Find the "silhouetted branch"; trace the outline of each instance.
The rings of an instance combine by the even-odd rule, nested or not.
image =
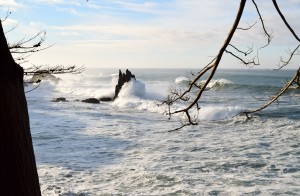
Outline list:
[[[227,50],[225,50],[225,52],[230,54],[234,57],[241,61],[244,65],[251,65],[255,66],[256,65],[260,65],[258,55],[254,57],[253,58],[253,59],[246,61],[241,58],[232,52],[231,52]],[[257,61],[254,60],[257,58]]]
[[[239,27],[236,29],[241,30],[249,30],[254,26],[257,24],[257,20],[254,24],[250,25],[247,26],[249,27],[243,27],[245,28],[241,27]]]
[[[275,101],[290,88],[293,84],[297,83],[298,85],[300,74],[300,68],[299,68],[294,76],[274,97],[268,102],[259,108],[258,109],[246,111],[242,112],[242,114],[245,114],[248,118],[249,116],[249,114],[255,113],[264,109],[270,105]]]
[[[83,67],[85,66],[78,67],[74,66],[70,66],[68,67],[60,65],[61,66],[57,66],[45,68],[46,66],[43,65],[39,66],[33,65],[32,67],[24,69],[24,75],[28,76],[32,75],[45,74],[64,74],[69,73],[74,74],[78,74],[83,72],[85,68]]]
[[[26,93],[27,93],[31,92],[35,90],[41,85],[41,81],[35,83],[39,83],[36,87],[30,90],[25,92]]]
[[[264,48],[270,44],[272,38],[271,36],[266,29],[263,18],[262,17],[258,7],[255,1],[256,0],[252,0],[253,3],[259,16],[259,18],[261,22],[263,29],[265,36],[266,34],[267,40],[267,44],[261,47],[261,49]]]
[[[276,1],[277,0],[272,0],[273,4],[276,9],[277,12],[280,16],[282,20],[285,24],[286,26],[292,34],[297,41],[300,42],[300,38],[298,36],[295,32],[294,30],[287,21],[283,14],[282,13]],[[288,60],[283,60],[283,58],[281,57],[279,65],[279,69],[283,68],[284,67],[289,64],[294,56],[295,55],[299,55],[299,50],[300,44],[291,52],[290,53]]]
[[[2,22],[6,21],[9,16],[10,16],[11,12],[11,10],[10,12],[8,8],[5,16],[3,19],[0,19],[1,23]],[[3,5],[0,5],[1,8]]]
[[[49,48],[53,45],[45,46],[47,47],[42,47],[42,45],[44,42],[46,38],[46,32],[47,31],[43,30],[39,32],[34,36],[28,39],[26,39],[24,38],[17,42],[12,44],[8,43],[8,45],[9,49],[12,54],[26,54],[38,52]],[[19,62],[17,63],[21,63],[17,60],[23,60],[25,59],[24,56],[22,57],[15,57],[15,60]]]
[[[239,9],[236,18],[228,35],[223,45],[220,49],[216,57],[196,74],[192,74],[195,78],[190,81],[188,87],[183,91],[175,89],[171,90],[166,100],[161,103],[168,105],[168,113],[170,119],[172,115],[182,114],[181,118],[182,122],[180,127],[171,131],[175,131],[181,129],[186,126],[193,125],[197,125],[199,120],[197,115],[192,115],[195,111],[198,115],[201,108],[200,104],[200,100],[205,90],[209,90],[219,82],[217,80],[212,87],[208,87],[218,67],[224,53],[225,52],[237,59],[245,65],[260,65],[260,61],[258,53],[252,58],[247,58],[251,60],[245,60],[245,57],[249,56],[253,51],[253,46],[246,51],[241,50],[230,43],[233,36],[236,30],[250,30],[257,22],[246,28],[238,27],[239,22],[242,15],[246,0],[241,0]],[[295,88],[300,88],[300,67],[295,76],[289,81],[283,87],[274,97],[270,98],[268,102],[258,109],[245,111],[241,113],[245,115],[249,118],[251,114],[263,110],[278,99],[281,95],[295,84]],[[261,22],[264,36],[267,38],[267,43],[263,46],[258,49],[264,48],[270,45],[273,36],[268,32],[261,14],[255,0],[252,0],[258,14],[260,22]],[[286,61],[281,57],[279,67],[281,68],[289,64],[295,55],[300,55],[300,45],[299,43],[295,49],[289,51],[289,57]],[[283,16],[277,5],[276,0],[273,0],[274,6],[284,22],[295,38],[299,41],[299,38]],[[174,111],[171,110],[171,106],[178,102],[181,103],[188,103],[183,108],[177,109]],[[204,80],[202,78],[206,76]],[[244,58],[241,57],[243,54]]]
[[[170,101],[167,101],[171,104],[169,106],[175,102],[175,101],[182,100],[182,98],[188,96],[192,89],[197,83],[203,75],[209,71],[211,71],[208,76],[203,85],[201,86],[197,86],[198,88],[198,93],[197,93],[195,98],[193,98],[189,104],[182,109],[177,110],[175,111],[171,111],[169,114],[170,116],[176,114],[181,113],[185,114],[185,116],[187,119],[187,123],[184,124],[181,128],[188,125],[197,125],[197,115],[193,118],[192,118],[190,113],[192,109],[193,108],[197,109],[197,114],[201,108],[200,107],[198,102],[200,99],[203,93],[214,76],[221,60],[223,55],[231,40],[234,34],[237,29],[239,23],[246,3],[246,0],[241,0],[240,2],[240,6],[238,12],[231,29],[223,45],[220,49],[217,56],[207,65],[199,72],[198,73],[194,80],[190,82],[189,87],[188,89],[181,94],[174,94],[176,95],[174,99]]]
[[[300,39],[299,38],[293,29],[289,24],[287,21],[279,8],[277,3],[276,0],[272,0],[273,4],[281,18],[287,27],[293,35],[298,42],[300,42]]]
[[[17,24],[8,30],[4,32],[6,34],[10,32],[11,32],[17,28],[19,24]]]
[[[243,51],[234,46],[235,45],[230,44],[228,45],[234,48],[234,49],[240,53],[244,54],[246,56],[252,53],[253,51],[253,45],[250,49],[249,47],[247,51]]]
[[[289,58],[286,60],[284,60],[282,56],[280,59],[280,61],[278,66],[279,68],[277,69],[281,69],[291,63],[291,61],[295,55],[300,55],[300,51],[299,50],[300,44],[292,51],[289,50]]]

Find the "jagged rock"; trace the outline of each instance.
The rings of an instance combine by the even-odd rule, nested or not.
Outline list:
[[[99,104],[100,102],[98,99],[94,98],[89,98],[81,101],[85,103]]]
[[[119,74],[118,83],[115,88],[115,92],[114,99],[116,99],[117,98],[119,93],[121,89],[124,84],[124,83],[129,82],[132,78],[135,79],[135,77],[127,68],[125,73],[122,73],[121,69],[120,71],[119,69]]]
[[[104,97],[100,98],[100,101],[109,102],[109,101],[113,101],[114,100],[110,97]]]
[[[54,102],[69,102],[65,99],[67,98],[61,97],[57,98],[55,98],[51,101]]]

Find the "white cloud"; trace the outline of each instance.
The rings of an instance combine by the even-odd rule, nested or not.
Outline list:
[[[58,4],[73,5],[80,6],[81,4],[80,2],[71,0],[31,0],[35,3],[48,4],[54,4],[52,5]],[[83,1],[85,0],[81,0]]]
[[[75,15],[79,13],[73,8],[57,8],[57,11],[67,13],[75,14]]]
[[[14,11],[20,8],[24,7],[24,5],[23,4],[18,2],[15,0],[0,0],[0,4],[2,7],[2,9],[8,9]]]
[[[172,62],[184,64],[183,60],[198,63],[200,59],[215,55],[220,46],[227,35],[235,18],[239,5],[239,1],[227,1],[195,0],[149,1],[117,0],[91,0],[87,3],[83,0],[29,0],[32,2],[37,3],[45,9],[48,5],[52,5],[58,12],[73,13],[67,17],[68,21],[61,17],[61,22],[56,24],[66,24],[62,26],[50,26],[38,16],[32,20],[41,22],[21,26],[21,31],[33,34],[46,27],[50,43],[57,43],[50,51],[59,55],[64,50],[65,56],[56,59],[66,62],[71,61],[77,62],[92,61],[98,62],[104,59],[109,66],[116,62],[116,57],[121,60],[127,60],[131,63],[135,61],[134,55],[142,65],[144,59],[157,59],[156,64],[160,59],[163,65],[169,60],[164,59],[164,54],[172,58]],[[274,31],[274,44],[285,46],[287,42],[292,43],[288,38],[290,34],[284,27],[270,1],[258,1],[261,11],[266,23],[267,28]],[[261,47],[266,41],[260,37],[261,25],[258,21],[253,31],[246,32],[238,31],[233,40],[243,48],[250,46],[254,43]],[[296,31],[300,33],[299,12],[299,0],[280,1],[283,13],[289,20]],[[246,6],[241,25],[251,24],[259,19],[251,1]],[[87,59],[77,54],[80,49],[89,54]],[[48,16],[54,20],[55,16]],[[9,2],[17,2],[11,0]],[[48,58],[46,54],[44,58]]]
[[[77,25],[61,27],[52,27],[53,30],[58,31],[64,32],[64,34],[77,35],[75,36],[81,35],[81,39],[85,40],[87,38],[93,37],[100,41],[109,41],[113,42],[118,41],[126,41],[130,47],[130,42],[140,41],[148,45],[159,46],[181,46],[181,47],[205,45],[212,39],[216,40],[216,37],[218,37],[218,33],[212,29],[206,32],[200,32],[191,30],[166,28],[140,25],[120,25],[98,25]]]
[[[109,3],[110,3],[121,6],[123,9],[128,10],[140,12],[154,12],[156,8],[160,7],[157,5],[159,5],[158,3],[150,2],[135,3],[130,1],[111,0],[110,0]]]

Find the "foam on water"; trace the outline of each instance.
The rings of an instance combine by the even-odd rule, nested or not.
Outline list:
[[[131,81],[126,83],[123,85],[121,90],[118,96],[121,97],[133,97],[131,96],[137,97],[141,97],[141,98],[145,96],[145,84],[137,80],[131,80]]]
[[[69,195],[171,195],[297,195],[300,191],[299,185],[300,173],[299,157],[300,153],[300,141],[299,100],[297,96],[283,96],[278,104],[250,119],[240,116],[235,117],[245,106],[256,104],[257,100],[251,101],[252,95],[245,91],[236,92],[229,88],[221,88],[216,91],[206,91],[207,98],[200,103],[201,108],[198,114],[200,121],[198,126],[187,127],[175,132],[167,132],[182,125],[175,119],[168,120],[168,116],[164,115],[165,109],[157,106],[155,102],[166,95],[167,86],[175,81],[182,74],[182,70],[172,72],[168,70],[163,74],[172,74],[169,81],[165,80],[168,75],[154,75],[159,73],[148,71],[146,77],[133,81],[125,85],[115,102],[96,104],[96,105],[71,101],[85,97],[98,97],[110,91],[114,93],[114,87],[117,81],[116,76],[107,71],[90,74],[62,77],[62,82],[56,85],[50,82],[43,82],[41,87],[30,93],[26,94],[28,103],[31,123],[31,129],[41,186],[42,194],[46,196]],[[228,77],[222,75],[215,82],[241,84],[234,76]],[[52,97],[68,97],[71,102],[57,103],[50,102]],[[182,108],[183,104],[174,104],[174,109]],[[255,83],[253,89],[259,84]]]
[[[217,86],[221,86],[229,84],[233,84],[233,82],[227,79],[221,78],[219,79],[215,79],[211,80],[207,86],[207,88],[211,88]],[[207,81],[202,81],[201,80],[200,85],[202,85]]]
[[[241,113],[243,110],[241,107],[237,106],[205,106],[201,108],[199,112],[199,116],[198,116],[200,120],[207,120],[212,121],[221,120],[225,120],[230,119]]]
[[[178,77],[175,79],[175,83],[178,84],[188,84],[189,80],[187,77],[180,76],[182,77]]]

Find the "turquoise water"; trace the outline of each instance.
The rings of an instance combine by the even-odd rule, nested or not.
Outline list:
[[[90,69],[79,75],[69,75],[59,76],[62,80],[57,84],[47,80],[36,90],[27,94],[27,98],[31,122],[31,129],[43,195],[273,195],[297,195],[300,191],[300,117],[299,90],[290,90],[268,109],[257,114],[251,119],[235,115],[244,110],[261,106],[264,102],[258,100],[266,100],[280,90],[283,81],[290,78],[295,72],[288,70],[281,71],[263,70],[219,70],[213,82],[218,82],[210,91],[206,91],[203,98],[200,102],[199,125],[187,127],[175,132],[168,132],[181,125],[175,115],[170,121],[165,114],[165,108],[156,106],[158,101],[165,98],[170,87],[185,87],[191,70],[187,69],[131,69],[138,81],[124,87],[119,98],[113,102],[102,102],[97,106],[76,101],[91,97],[111,96],[117,81],[118,69]],[[65,97],[70,102],[50,102],[55,97]],[[182,104],[176,104],[174,109],[182,107]]]

